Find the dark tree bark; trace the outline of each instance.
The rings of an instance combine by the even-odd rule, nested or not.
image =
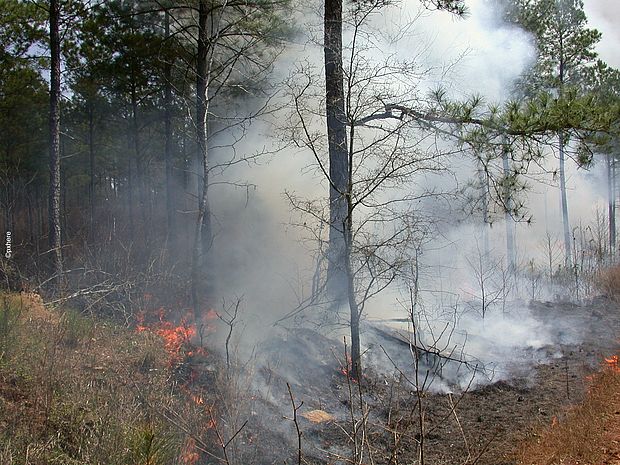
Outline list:
[[[347,121],[345,109],[343,64],[342,25],[342,0],[326,0],[324,16],[324,48],[326,95],[326,116],[329,152],[330,202],[330,219],[327,282],[329,296],[334,302],[334,308],[348,300],[350,315],[351,345],[351,365],[350,376],[357,379],[361,373],[360,320],[360,313],[355,292],[355,285],[351,261],[353,240],[352,227],[353,206],[352,202],[351,163],[350,156],[354,147],[347,147]]]
[[[94,240],[94,233],[95,229],[94,225],[95,211],[95,158],[94,135],[94,104],[89,101],[88,108],[89,155],[89,230],[91,240]]]
[[[134,172],[132,158],[130,155],[127,159],[127,208],[129,228],[129,232],[130,242],[133,242],[135,233],[134,214],[134,201],[133,197],[134,187]],[[131,138],[128,138],[128,145],[131,146]],[[132,147],[128,147],[129,150]]]
[[[60,79],[61,75],[60,56],[60,41],[59,26],[60,6],[58,0],[50,0],[49,18],[50,22],[50,47],[51,57],[50,80],[50,110],[49,119],[50,157],[49,162],[50,176],[49,199],[49,245],[52,252],[53,269],[56,276],[57,286],[61,286],[63,273],[62,256],[61,215],[61,170],[60,147]]]
[[[164,90],[164,109],[165,143],[165,170],[166,202],[167,232],[168,241],[174,239],[174,201],[172,185],[173,168],[172,151],[172,114],[171,110],[172,100],[172,64],[169,57],[166,57],[164,72],[165,85]],[[170,35],[170,15],[168,10],[166,10],[164,19],[165,35],[165,39],[169,41]]]
[[[345,105],[343,83],[342,52],[342,0],[326,0],[324,16],[324,45],[327,131],[329,148],[330,204],[330,217],[328,263],[327,279],[330,298],[334,299],[337,304],[344,302],[347,294],[348,282],[346,270],[346,254],[347,202],[349,163],[347,145]]]
[[[616,195],[615,184],[615,160],[612,154],[608,154],[607,159],[608,190],[608,209],[609,231],[609,253],[611,257],[614,257],[616,253],[616,221],[615,217],[616,203],[615,199]]]
[[[210,14],[207,1],[201,0],[199,6],[196,82],[196,138],[199,155],[203,167],[201,193],[199,199],[199,209],[196,224],[194,240],[194,248],[192,260],[192,301],[196,317],[200,316],[201,306],[200,295],[200,288],[206,284],[206,263],[207,255],[212,243],[211,218],[208,190],[209,178],[208,122],[209,96],[208,98],[210,76],[213,54],[209,40],[208,22]]]
[[[141,161],[142,150],[141,146],[139,120],[139,109],[137,91],[134,72],[132,64],[131,80],[132,78],[131,96],[131,133],[135,164],[135,173],[134,183],[138,189],[138,204],[142,222],[142,231],[144,235],[144,242],[148,244],[149,240],[149,233],[146,194],[146,183],[144,170]]]

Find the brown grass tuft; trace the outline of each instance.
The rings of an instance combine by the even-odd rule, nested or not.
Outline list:
[[[40,465],[49,464],[99,464],[114,465],[143,464],[162,465],[176,463],[184,435],[154,412],[168,408],[180,409],[185,396],[174,393],[166,363],[167,357],[161,339],[152,334],[138,333],[72,311],[46,308],[38,296],[31,294],[0,294],[0,463]],[[149,359],[148,368],[144,367],[145,359]]]
[[[620,299],[620,265],[617,265],[603,270],[599,273],[598,280],[598,287],[603,294],[608,297],[614,299]]]

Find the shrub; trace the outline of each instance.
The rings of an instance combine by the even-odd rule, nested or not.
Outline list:
[[[613,299],[620,299],[620,264],[600,271],[597,281],[597,286],[602,293],[606,296]]]

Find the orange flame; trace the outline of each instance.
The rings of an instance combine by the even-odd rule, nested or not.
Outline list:
[[[352,367],[352,362],[351,358],[348,354],[347,356],[346,365],[341,364],[339,371],[341,373],[345,376],[349,378],[352,382],[356,383],[358,381],[351,375]]]
[[[607,368],[616,373],[620,373],[619,360],[619,359],[618,355],[614,355],[612,356],[604,359],[607,365]]]
[[[192,324],[188,324],[186,319],[182,319],[179,325],[175,325],[170,322],[165,320],[165,311],[163,308],[158,310],[158,317],[159,321],[151,325],[146,325],[144,321],[145,317],[143,312],[137,315],[137,322],[136,331],[141,332],[150,331],[163,339],[164,343],[164,348],[170,356],[169,363],[172,365],[182,359],[184,355],[183,350],[190,346],[191,340],[196,335],[196,327]]]
[[[204,403],[204,397],[203,399],[202,395],[196,395],[190,394],[190,396],[195,403],[199,405],[203,405]]]

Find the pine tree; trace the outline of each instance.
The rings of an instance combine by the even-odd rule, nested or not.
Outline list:
[[[536,39],[539,54],[537,61],[530,71],[522,79],[520,85],[521,91],[528,95],[533,95],[541,91],[551,92],[558,99],[563,99],[569,91],[579,85],[584,68],[592,65],[597,56],[594,48],[602,36],[598,31],[588,28],[582,0],[514,0],[509,11],[508,18],[532,33]],[[566,131],[560,130],[557,134],[559,161],[559,173],[565,256],[565,262],[568,267],[572,267],[571,235],[566,187],[566,175],[565,171],[566,151],[570,141]]]

